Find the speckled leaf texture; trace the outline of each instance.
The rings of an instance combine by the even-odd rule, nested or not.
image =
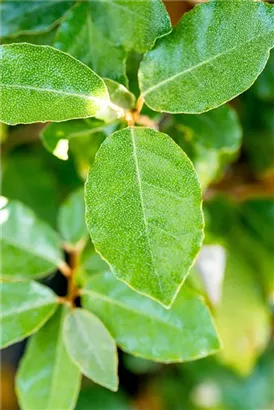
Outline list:
[[[63,338],[63,322],[67,309],[66,307],[60,307],[52,318],[32,337],[28,343],[26,351],[20,363],[19,369],[16,378],[16,388],[20,404],[22,410],[35,410],[39,409],[48,410],[59,409],[74,410],[81,382],[81,375],[80,371],[74,363],[70,359],[64,345]]]
[[[274,45],[274,6],[261,2],[245,0],[231,0],[227,1],[217,0],[196,6],[193,10],[185,14],[172,33],[157,41],[155,47],[145,55],[140,67],[139,78],[141,91],[147,105],[157,111],[162,111],[174,113],[200,113],[215,108],[243,92],[251,86],[263,69],[268,59],[270,50]]]
[[[112,134],[101,146],[89,174],[86,185],[86,210],[87,224],[96,249],[110,265],[116,277],[126,283],[135,290],[158,301],[167,307],[171,305],[196,256],[203,240],[203,218],[201,208],[201,193],[197,176],[189,159],[179,147],[165,134],[143,127],[130,127]]]
[[[201,297],[186,287],[182,288],[171,309],[167,310],[156,302],[138,294],[116,279],[110,272],[94,275],[83,292],[83,306],[98,316],[110,331],[120,348],[131,354],[147,359],[166,363],[173,362],[179,362],[201,358],[217,351],[220,347],[220,342],[211,318],[210,314]]]
[[[91,117],[108,105],[109,98],[107,90],[103,80],[89,68],[79,61],[68,55],[49,46],[40,46],[24,43],[0,46],[1,69],[0,76],[1,103],[0,120],[5,123],[11,124],[53,121],[63,121],[71,119]]]
[[[15,278],[19,279],[41,277],[56,270],[63,262],[63,255],[61,249],[61,242],[56,232],[48,225],[36,217],[32,210],[19,202],[15,201],[10,201],[0,210],[1,242],[2,256],[1,273],[4,278]]]
[[[128,51],[133,50],[139,53],[143,53],[150,49],[154,44],[156,39],[163,36],[171,31],[171,26],[169,16],[162,1],[160,0],[143,0],[139,1],[125,0],[100,0],[91,2],[92,13],[95,17],[96,26],[101,29],[105,36],[114,44],[123,46]]]
[[[23,339],[35,332],[47,321],[57,308],[57,296],[48,288],[35,282],[16,282],[12,283],[1,283],[1,314],[0,318],[1,326],[1,339],[0,346],[1,348],[6,347]]]
[[[9,0],[5,1],[1,1],[0,5],[1,19],[1,27],[0,32],[2,37],[10,36],[14,37],[23,34],[27,34],[40,33],[51,29],[72,6],[74,2],[72,1],[49,1],[51,0],[43,1],[18,1]]]
[[[96,383],[101,385],[113,391],[117,391],[118,387],[118,376],[117,374],[118,360],[115,341],[114,340],[102,322],[95,316],[87,310],[76,308],[66,317],[64,325],[64,337],[65,345],[70,356],[73,361],[80,369],[84,375]]]

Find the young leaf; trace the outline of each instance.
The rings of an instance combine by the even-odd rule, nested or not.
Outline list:
[[[85,1],[77,3],[67,14],[64,20],[60,26],[57,32],[54,43],[55,47],[72,55],[76,58],[80,60],[91,68],[102,77],[108,77],[113,79],[126,85],[127,81],[125,72],[126,70],[126,52],[122,47],[110,41],[109,37],[104,34],[101,29],[100,24],[96,24],[96,16],[93,12],[94,2]],[[103,24],[108,24],[106,20]]]
[[[217,0],[196,6],[193,10],[185,14],[172,33],[159,40],[153,50],[146,54],[140,66],[139,78],[141,91],[147,105],[157,111],[164,111],[174,113],[200,113],[215,108],[243,92],[251,86],[263,69],[269,56],[269,51],[274,45],[274,6],[261,2],[232,0],[228,1]]]
[[[166,135],[147,128],[131,127],[113,134],[101,145],[87,180],[86,193],[87,223],[94,245],[111,266],[117,278],[129,284],[133,289],[154,299],[166,306],[170,306],[176,295],[201,245],[203,237],[203,218],[201,208],[201,193],[197,177],[190,161],[181,149]]]
[[[5,278],[31,278],[44,276],[53,271],[63,263],[63,256],[60,247],[60,241],[58,236],[54,230],[48,225],[37,218],[31,210],[22,204],[16,201],[7,201],[3,200],[6,203],[0,211],[1,238],[2,256],[2,265],[1,270]]]
[[[171,124],[162,130],[171,135],[176,142],[187,154],[193,162],[195,168],[198,174],[202,188],[206,188],[209,184],[217,179],[221,176],[225,166],[235,158],[242,142],[242,132],[240,123],[236,112],[228,105],[224,105],[212,111],[198,115],[175,115]]]
[[[80,189],[72,193],[62,205],[59,210],[58,219],[58,227],[61,234],[63,238],[65,243],[70,247],[77,247],[81,242],[85,242],[88,235],[85,218],[85,214],[84,193],[82,189]]]
[[[134,50],[139,53],[143,53],[150,49],[154,44],[156,39],[163,36],[171,31],[170,19],[162,0],[144,0],[140,1],[122,0],[103,0],[101,1],[95,1],[91,2],[91,8],[97,30],[100,30],[113,44],[123,46],[127,51]]]
[[[110,331],[119,346],[128,353],[148,359],[166,363],[192,360],[206,356],[215,352],[220,348],[220,343],[209,312],[200,296],[185,287],[181,290],[170,311],[151,300],[134,292],[122,283],[116,280],[112,273],[107,272],[103,274],[94,275],[90,280],[87,287],[83,292],[83,299],[84,307],[100,317]]]
[[[117,369],[118,361],[115,342],[101,321],[97,317],[85,310],[81,309],[75,309],[66,317],[64,325],[64,337],[65,345],[72,360],[80,369],[84,375],[88,377],[95,382],[113,391],[117,391],[118,387],[118,382]]]
[[[0,5],[1,15],[1,31],[0,29],[1,37],[10,36],[14,37],[23,34],[31,34],[49,30],[55,25],[57,24],[60,19],[69,9],[73,5],[73,1],[57,1],[59,2],[49,0],[45,1],[19,1],[7,0],[5,1],[1,1]]]
[[[19,400],[22,410],[34,410],[41,409],[45,410],[60,409],[73,410],[75,405],[80,387],[81,378],[81,374],[78,368],[71,360],[66,351],[64,344],[62,335],[63,327],[63,321],[66,311],[66,307],[60,307],[53,317],[32,337],[28,343],[26,352],[21,360],[18,372],[16,378],[16,386]]]
[[[50,289],[35,282],[16,282],[12,283],[1,283],[1,294],[2,298],[1,303],[1,314],[0,318],[1,324],[1,339],[0,346],[1,348],[6,347],[23,339],[35,332],[47,321],[57,308],[57,297]]]
[[[85,65],[68,55],[49,46],[38,46],[25,43],[19,44],[2,45],[0,49],[1,63],[1,75],[0,79],[1,95],[1,122],[11,124],[53,121],[64,121],[70,119],[92,117],[106,108],[109,102],[109,98],[106,87],[102,79]]]

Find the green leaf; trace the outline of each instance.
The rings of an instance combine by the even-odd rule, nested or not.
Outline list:
[[[70,147],[71,139],[78,138],[87,137],[95,134],[95,136],[103,131],[106,126],[103,122],[96,119],[84,119],[82,120],[74,120],[66,122],[58,123],[51,123],[46,126],[42,131],[40,135],[43,143],[46,149],[51,152],[60,159],[67,160],[68,156],[68,151]]]
[[[196,6],[193,10],[185,14],[181,20],[175,27],[172,33],[159,40],[153,50],[146,54],[140,66],[139,79],[142,95],[147,105],[157,111],[164,111],[174,113],[201,113],[219,106],[243,92],[251,86],[263,69],[269,56],[269,51],[274,45],[274,6],[261,2],[256,2],[240,0],[220,1],[216,0]]]
[[[79,396],[79,400],[76,406],[75,410],[133,410],[133,407],[129,404],[127,400],[124,396],[120,391],[114,393],[107,390],[98,386],[94,386],[90,387],[86,387],[82,389]]]
[[[35,282],[16,282],[12,283],[1,283],[1,314],[0,318],[2,331],[1,332],[1,348],[6,347],[23,339],[37,331],[53,314],[57,307],[57,297],[50,289]]]
[[[17,200],[23,203],[32,209],[38,217],[54,226],[56,221],[56,217],[58,200],[58,187],[55,174],[54,176],[52,169],[42,157],[36,152],[24,152],[14,152],[4,157],[2,161],[2,195],[8,198]]]
[[[203,237],[203,218],[201,208],[201,193],[197,177],[190,161],[181,149],[166,135],[147,128],[131,127],[113,134],[101,145],[87,180],[86,189],[86,205],[87,225],[96,249],[110,265],[117,278],[126,283],[135,290],[160,302],[165,306],[171,305],[201,245]]]
[[[221,177],[226,165],[233,160],[234,160],[240,147],[242,140],[242,132],[240,123],[236,112],[229,105],[225,105],[206,113],[198,115],[179,115],[173,116],[172,123],[162,130],[173,137],[175,141],[187,154],[192,161],[199,177],[202,188],[206,188],[211,182],[215,181]]]
[[[272,51],[271,50],[269,59],[264,70],[260,76],[259,76],[254,85],[253,90],[259,98],[266,101],[270,101],[274,102],[274,68],[273,70],[274,64],[274,51]]]
[[[62,205],[59,210],[58,219],[58,227],[66,245],[73,248],[79,246],[85,242],[87,238],[88,234],[85,218],[85,214],[84,193],[82,189],[79,189],[71,194]]]
[[[109,102],[109,98],[106,87],[102,79],[86,66],[72,57],[49,46],[40,46],[23,43],[6,45],[1,46],[1,75],[0,79],[1,91],[1,122],[11,124],[53,121],[63,121],[77,118],[92,117],[106,108]]]
[[[120,282],[116,280],[112,273],[108,272],[94,276],[88,283],[87,289],[83,290],[83,299],[84,307],[98,316],[108,328],[119,346],[128,353],[148,359],[166,363],[192,360],[206,356],[215,352],[220,348],[220,343],[209,312],[200,296],[185,287],[181,291],[177,297],[171,309],[167,310],[157,303],[136,293]]]
[[[91,2],[91,8],[96,28],[101,31],[103,35],[107,38],[114,44],[122,46],[128,51],[133,49],[139,53],[143,53],[148,50],[153,46],[156,39],[163,36],[171,31],[170,19],[163,3],[161,0],[145,0],[141,1],[121,0],[104,0]]]
[[[37,33],[49,30],[56,25],[61,18],[69,9],[74,3],[70,1],[49,1],[13,1],[7,0],[9,1],[1,1],[0,7],[1,13],[1,36],[17,36],[23,34],[31,34],[35,32]]]
[[[257,357],[266,347],[270,337],[270,315],[264,302],[254,273],[246,258],[248,254],[242,254],[235,249],[235,243],[231,243],[231,249],[228,254],[227,265],[223,287],[223,296],[215,315],[217,327],[219,331],[224,344],[224,348],[220,353],[221,360],[227,365],[231,366],[240,374],[245,376],[251,372],[256,362]]]
[[[118,387],[118,379],[117,372],[118,360],[115,342],[101,321],[97,317],[85,310],[81,309],[74,309],[67,317],[64,324],[64,337],[65,345],[71,358],[80,369],[83,374],[95,382],[113,391],[117,391]]]
[[[80,387],[81,379],[81,373],[75,364],[73,364],[66,351],[62,337],[63,321],[67,308],[61,306],[53,317],[32,337],[28,343],[26,351],[20,363],[19,369],[16,378],[16,385],[19,401],[22,409],[33,410],[46,410],[61,409],[72,410],[74,409]]]
[[[125,87],[117,82],[110,79],[105,78],[104,81],[107,87],[112,105],[96,117],[106,122],[111,122],[118,118],[123,118],[125,115],[125,111],[129,110],[133,110],[135,106],[135,96]],[[118,114],[117,112],[118,109]]]
[[[57,32],[54,43],[55,47],[72,55],[76,58],[80,60],[91,68],[102,77],[108,77],[118,81],[126,85],[127,81],[125,72],[126,58],[126,52],[122,47],[110,41],[109,36],[102,32],[100,24],[96,24],[96,15],[94,12],[94,1],[90,2],[78,2],[67,14],[64,20],[60,26]],[[107,21],[103,24],[108,24]]]
[[[63,256],[60,247],[60,241],[58,236],[54,230],[48,225],[37,218],[31,210],[22,204],[16,201],[8,201],[3,198],[4,205],[0,211],[1,236],[2,258],[2,273],[5,278],[31,278],[44,276],[58,268],[63,263]]]

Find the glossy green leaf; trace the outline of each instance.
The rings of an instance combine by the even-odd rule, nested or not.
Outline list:
[[[78,402],[76,406],[75,410],[129,410],[134,408],[130,405],[127,400],[124,396],[120,391],[114,393],[107,390],[98,386],[92,386],[83,388],[80,393]]]
[[[66,245],[73,248],[79,246],[85,242],[88,235],[85,218],[85,214],[84,193],[82,189],[73,192],[66,200],[62,205],[59,210],[58,219],[58,227],[61,234]]]
[[[1,31],[0,29],[1,36],[17,36],[21,34],[31,34],[35,32],[37,33],[49,30],[55,25],[56,25],[61,18],[69,9],[73,5],[73,1],[49,1],[51,0],[43,1],[19,1],[7,0],[5,1],[1,1],[0,7],[1,13]]]
[[[139,78],[141,91],[147,105],[157,111],[163,111],[177,113],[201,113],[219,106],[243,92],[251,86],[263,69],[269,56],[269,51],[274,45],[274,6],[263,2],[240,0],[232,0],[228,1],[216,0],[196,6],[193,10],[185,14],[172,33],[159,40],[154,48],[145,55],[140,67]]]
[[[99,24],[96,24],[96,13],[94,13],[94,2],[85,1],[77,3],[67,14],[66,17],[60,26],[57,32],[54,43],[55,47],[72,55],[76,58],[80,60],[91,68],[102,77],[108,77],[125,84],[127,83],[125,72],[126,57],[126,53],[123,47],[119,46],[110,40],[108,35],[103,32]],[[103,24],[109,24],[106,20]]]
[[[153,46],[156,39],[163,36],[171,31],[170,19],[163,3],[161,0],[144,0],[140,1],[122,0],[102,0],[100,1],[91,1],[91,8],[97,30],[99,30],[114,44],[122,46],[128,51],[133,49],[139,53],[143,53],[148,50]]]
[[[73,364],[66,351],[64,344],[62,335],[63,327],[63,321],[67,308],[61,306],[53,317],[32,337],[28,343],[26,351],[20,363],[19,369],[16,378],[16,386],[19,400],[22,410],[47,410],[60,409],[72,410],[74,409],[80,387],[81,377],[81,373],[75,364]]]
[[[109,102],[109,98],[106,87],[102,79],[86,66],[72,57],[49,46],[40,46],[23,43],[6,45],[1,46],[1,75],[0,79],[1,93],[1,122],[11,124],[53,121],[63,121],[78,118],[92,117],[106,108]]]
[[[253,90],[260,99],[274,102],[274,50],[270,51],[270,56],[265,68],[261,75],[259,76],[254,85]]]
[[[4,205],[0,211],[1,237],[2,261],[1,269],[2,273],[5,278],[31,278],[44,276],[58,268],[63,262],[63,256],[60,247],[60,241],[58,236],[54,230],[48,225],[37,218],[31,210],[22,204],[16,201],[8,201],[3,198]]]
[[[74,309],[67,317],[64,324],[64,337],[65,345],[72,360],[80,369],[83,374],[95,382],[113,391],[117,391],[118,387],[118,382],[117,369],[118,361],[115,342],[101,321],[95,316],[89,312],[83,309]]]
[[[212,182],[220,178],[227,164],[235,158],[242,142],[242,132],[239,120],[235,111],[229,105],[224,105],[212,111],[198,115],[175,115],[171,124],[163,130],[171,135],[178,145],[185,151],[192,161],[199,177],[202,188],[206,187]]]
[[[113,134],[101,145],[87,180],[86,191],[87,224],[96,249],[110,265],[117,278],[125,282],[135,290],[152,298],[167,306],[171,305],[201,245],[203,237],[203,218],[201,208],[201,193],[196,174],[190,161],[181,149],[166,135],[147,128],[131,127]]]
[[[148,359],[166,363],[192,360],[206,356],[215,352],[220,348],[220,343],[209,312],[200,296],[185,287],[179,293],[171,309],[167,310],[155,302],[136,293],[120,282],[109,272],[102,274],[95,275],[88,283],[87,289],[83,290],[83,299],[84,307],[98,316],[108,328],[119,346],[128,353]]]
[[[0,344],[1,348],[6,347],[23,339],[35,332],[47,321],[57,308],[57,296],[48,288],[35,282],[15,282],[13,283],[1,283],[1,342]]]

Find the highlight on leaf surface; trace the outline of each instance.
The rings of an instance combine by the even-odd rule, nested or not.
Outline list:
[[[252,85],[265,66],[269,57],[269,51],[274,45],[274,6],[263,2],[244,0],[215,0],[198,5],[192,10],[185,14],[170,34],[157,41],[155,47],[145,55],[140,67],[139,80],[142,96],[149,107],[157,111],[175,113],[201,113],[217,107],[230,100],[246,90]]]
[[[148,128],[138,127],[129,127],[113,134],[101,145],[87,180],[85,193],[87,225],[96,249],[108,262],[117,278],[126,283],[135,290],[158,301],[167,307],[171,305],[183,281],[186,277],[203,240],[203,217],[201,207],[201,192],[197,176],[190,161],[181,149],[166,135]]]
[[[0,210],[1,242],[2,257],[1,272],[4,278],[9,279],[30,279],[45,276],[51,272],[55,271],[58,267],[64,263],[60,239],[57,233],[48,225],[37,217],[32,210],[19,202],[15,201],[9,201],[2,196],[3,205]]]
[[[107,108],[109,100],[107,89],[102,79],[89,68],[69,55],[48,46],[38,46],[25,43],[0,46],[1,70],[0,76],[1,104],[0,120],[5,123],[11,124],[53,121],[63,121],[71,119],[91,117]]]
[[[52,290],[35,282],[31,281],[27,282],[1,283],[1,314],[0,318],[1,324],[1,348],[6,347],[23,339],[35,332],[52,316],[57,307],[57,297]]]

